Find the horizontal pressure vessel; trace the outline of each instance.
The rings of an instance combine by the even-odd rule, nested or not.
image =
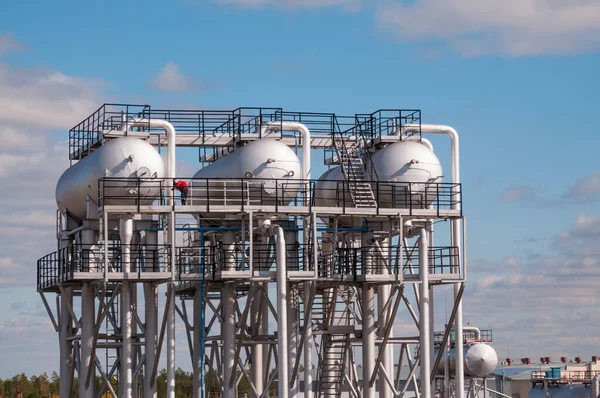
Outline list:
[[[366,162],[365,176],[377,176],[377,181],[370,184],[379,207],[388,208],[425,208],[434,201],[438,194],[436,183],[441,183],[443,176],[441,164],[435,154],[430,149],[418,142],[402,141],[387,146],[373,154],[370,162]],[[315,189],[315,202],[317,206],[335,207],[354,206],[347,182],[343,183],[346,179],[341,167],[335,167],[323,174],[317,183]]]
[[[122,137],[107,142],[64,172],[57,183],[56,192],[56,201],[61,213],[67,211],[74,216],[80,218],[86,218],[88,197],[93,204],[97,206],[98,196],[98,179],[105,177],[118,177],[136,179],[159,179],[164,177],[165,169],[163,159],[156,149],[146,141],[131,137]],[[104,192],[106,204],[121,204],[128,205],[135,204],[139,197],[141,204],[149,204],[160,195],[160,181],[129,181],[109,181]]]
[[[218,205],[238,205],[242,203],[242,198],[245,204],[273,204],[277,198],[278,204],[287,204],[295,198],[303,184],[299,181],[302,177],[302,170],[300,162],[295,152],[286,145],[276,140],[266,138],[251,142],[198,171],[194,176],[191,186],[191,204],[199,205],[208,203]]]
[[[421,143],[412,141],[401,141],[385,147],[372,155],[372,162],[366,164],[367,175],[371,175],[374,167],[379,183],[375,190],[378,196],[380,207],[393,208],[400,208],[415,207],[424,208],[431,204],[438,195],[437,184],[442,182],[443,174],[441,163],[434,152]]]
[[[476,343],[463,346],[464,370],[465,375],[473,377],[483,377],[488,375],[495,370],[498,362],[497,352],[490,345],[483,343]],[[455,349],[454,347],[449,350],[449,363],[450,373],[454,375],[456,366],[455,359]],[[446,355],[445,351],[437,369],[437,374],[442,375],[444,374]],[[437,357],[438,353],[438,348],[436,348],[434,356]]]

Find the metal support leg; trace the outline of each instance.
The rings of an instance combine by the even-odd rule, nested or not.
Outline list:
[[[153,368],[157,354],[158,316],[158,288],[151,283],[144,283],[144,290],[145,316],[145,360],[143,390],[143,394],[144,398],[157,398],[157,382],[152,383],[152,378]],[[158,236],[156,231],[147,231],[145,237],[146,248],[145,271],[156,271],[158,264],[156,264],[158,256],[157,249]]]
[[[375,360],[375,322],[374,309],[375,305],[374,292],[373,288],[365,284],[363,285],[362,302],[362,307],[363,315],[362,324],[363,362],[363,398],[375,398],[375,386],[370,386],[369,381],[374,370]]]
[[[420,379],[421,397],[426,398],[431,398],[431,350],[429,314],[429,288],[428,239],[428,235],[425,228],[420,228],[419,253],[420,293],[420,316],[419,320],[420,326]]]
[[[312,397],[312,320],[308,316],[310,310],[307,306],[306,303],[311,293],[311,286],[310,282],[304,282],[304,298],[305,302],[304,311],[304,373],[304,396],[308,398]]]
[[[456,365],[455,374],[455,394],[456,398],[464,398],[464,355],[462,347],[463,345],[463,322],[462,299],[458,295],[461,287],[461,283],[454,283],[454,294],[455,300],[460,300],[457,307],[455,322],[455,337],[456,341],[455,346],[455,361]],[[462,264],[463,260],[461,250],[461,224],[460,220],[453,220],[451,225],[452,233],[452,244],[458,247],[459,257],[459,264]]]
[[[201,375],[204,369],[202,369],[201,352],[201,328],[205,327],[201,324],[202,318],[202,313],[201,290],[198,282],[197,284],[194,296],[193,307],[193,365],[192,363],[194,377],[193,380],[193,398],[201,398]]]
[[[60,327],[59,335],[60,343],[60,380],[59,391],[61,397],[70,397],[73,384],[73,361],[72,342],[70,339],[72,332],[72,318],[68,307],[72,305],[72,288],[65,287],[61,296],[61,303],[59,327]]]
[[[82,302],[81,313],[81,347],[79,369],[79,398],[95,398],[95,391],[94,362],[92,356],[92,352],[95,326],[94,287],[90,282],[83,282],[81,297]],[[86,376],[90,367],[92,367],[92,376],[89,384],[86,388]]]
[[[235,297],[234,286],[231,284],[224,284],[222,292],[222,300],[223,322],[222,328],[223,342],[223,369],[222,374],[224,375],[223,392],[223,398],[236,398],[236,384],[230,387],[229,378],[230,373],[236,369],[235,360]]]
[[[264,365],[264,352],[262,344],[252,344],[251,349],[251,359],[252,359],[250,371],[251,376],[251,380],[259,394],[262,394],[264,387],[265,372]],[[253,336],[265,334],[263,326],[266,320],[262,315],[262,311],[261,306],[266,307],[265,299],[256,297],[252,303],[251,316],[251,332]],[[253,392],[251,393],[252,398],[260,398]]]
[[[122,398],[131,398],[133,387],[133,370],[132,329],[131,288],[131,282],[125,281],[122,283],[121,296],[121,323],[122,345],[121,353],[120,394]],[[119,231],[122,245],[121,250],[122,270],[124,274],[128,274],[131,270],[131,250],[130,246],[133,235],[133,218],[120,218]]]

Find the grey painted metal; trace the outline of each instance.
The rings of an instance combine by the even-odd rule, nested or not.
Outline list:
[[[133,393],[133,361],[132,338],[132,325],[133,321],[131,299],[131,282],[125,280],[122,284],[120,301],[121,307],[121,329],[122,339],[120,377],[120,394],[122,398],[131,398]],[[123,272],[130,273],[131,255],[131,242],[133,235],[133,219],[130,217],[119,219],[120,223],[121,253]]]
[[[98,179],[105,177],[148,178],[164,178],[165,169],[163,160],[159,153],[149,143],[137,138],[123,137],[108,142],[86,157],[66,170],[59,179],[56,189],[56,203],[63,214],[67,210],[73,215],[80,218],[86,218],[86,198],[89,197],[92,202],[97,205],[98,199]],[[105,193],[113,197],[141,197],[144,204],[150,204],[160,193],[157,184],[148,185],[142,184],[138,193],[136,184],[123,184]],[[112,199],[110,204],[119,204],[119,199]]]
[[[483,343],[466,344],[463,348],[464,370],[466,375],[472,377],[483,377],[488,375],[494,371],[497,365],[498,361],[497,353],[490,345]],[[445,363],[447,359],[449,363],[449,375],[455,376],[456,362],[455,347],[449,349],[448,356],[444,350],[442,360]],[[443,375],[445,371],[443,364],[441,362],[436,370],[439,375]],[[439,354],[436,347],[435,355]]]
[[[157,394],[157,383],[152,383],[152,375],[153,367],[157,354],[158,312],[158,288],[152,283],[144,283],[144,290],[145,332],[145,338],[144,342],[145,348],[145,362],[143,388],[143,397],[156,398]],[[158,232],[154,231],[146,231],[145,236],[145,243],[150,248],[154,247],[158,242]],[[152,250],[147,250],[145,263],[151,270],[157,266],[155,257]]]
[[[235,351],[235,334],[236,330],[235,321],[235,294],[233,284],[229,283],[224,283],[222,290],[222,299],[223,321],[222,329],[223,341],[223,364],[222,375],[224,375],[223,390],[223,398],[236,398],[236,383],[230,385],[229,380],[229,376],[237,367],[234,361]]]
[[[59,326],[60,328],[59,334],[60,354],[60,375],[59,393],[61,397],[66,397],[71,396],[73,381],[73,372],[74,360],[72,348],[73,344],[70,338],[72,333],[72,318],[68,306],[72,306],[73,296],[72,297],[73,287],[66,287],[61,291],[60,304]]]
[[[194,179],[206,179],[210,178],[231,180],[209,182],[194,180],[191,185],[190,200],[191,205],[204,204],[208,201],[212,204],[242,204],[242,190],[244,194],[244,200],[260,200],[262,204],[274,203],[275,198],[279,198],[280,204],[288,203],[295,197],[302,185],[296,181],[302,178],[302,169],[299,159],[292,149],[278,141],[273,139],[264,139],[251,142],[223,158],[200,170],[194,175]],[[257,182],[244,185],[238,180],[244,178],[258,178]],[[289,183],[280,181],[276,183],[275,179],[282,180],[289,180]]]

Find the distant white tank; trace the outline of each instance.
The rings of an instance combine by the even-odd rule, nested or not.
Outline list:
[[[302,179],[302,169],[301,164],[295,152],[285,144],[273,139],[262,139],[251,142],[198,171],[193,178],[190,195],[192,205],[198,205],[207,203],[219,205],[232,205],[242,203],[242,196],[245,203],[256,204],[273,204],[277,198],[280,204],[286,204],[292,201],[297,195],[302,184],[296,180]],[[241,179],[246,179],[245,184],[242,188]],[[208,182],[201,179],[217,179]]]
[[[490,345],[483,343],[476,343],[464,347],[464,369],[465,375],[473,377],[483,377],[488,375],[496,369],[498,361],[497,353]],[[454,348],[451,348],[449,353],[450,365],[450,373],[454,375],[455,369],[455,352]],[[437,369],[437,374],[444,375],[444,365],[446,353],[444,353]],[[437,356],[438,350],[436,347],[435,352],[435,356]]]
[[[154,178],[163,178],[165,173],[164,163],[162,157],[152,145],[141,139],[130,137],[124,137],[109,141],[83,159],[66,170],[59,179],[56,189],[56,202],[62,214],[66,211],[79,218],[86,218],[87,196],[96,206],[98,199],[98,179],[106,177],[141,178],[145,179]],[[138,193],[138,184],[116,183],[112,181],[110,191],[105,191],[105,195],[112,198],[110,204],[134,204],[133,200],[140,197],[143,203],[150,203],[160,194],[159,183],[140,184]]]
[[[418,142],[401,141],[385,147],[372,155],[372,162],[367,162],[366,175],[377,175],[378,184],[372,184],[372,189],[380,207],[389,208],[425,207],[432,203],[437,196],[436,183],[441,183],[443,176],[442,167],[438,158],[429,148]],[[334,167],[320,177],[315,190],[315,200],[317,206],[333,207],[345,205],[353,206],[352,198],[343,181],[345,180],[341,167]]]

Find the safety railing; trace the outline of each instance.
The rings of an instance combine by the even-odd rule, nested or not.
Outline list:
[[[481,335],[477,339],[477,332],[469,330],[463,331],[463,343],[473,343],[478,342],[491,343],[493,340],[493,331],[488,329],[480,329],[479,334]],[[440,344],[443,342],[444,332],[434,332],[434,344]],[[455,333],[453,331],[450,336],[452,342],[454,339]]]
[[[118,129],[123,125],[123,121],[138,117],[150,111],[150,107],[146,105],[122,104],[104,104],[88,117],[69,130],[69,157],[71,161],[81,159],[91,152],[97,146],[101,143],[103,136],[103,132]]]
[[[540,384],[547,383],[552,386],[558,384],[571,384],[575,383],[586,384],[591,384],[592,380],[596,375],[600,374],[600,370],[568,370],[557,367],[552,367],[548,370],[539,370],[531,371],[531,380],[534,385],[539,383]]]
[[[336,275],[352,275],[356,276],[373,275],[419,275],[418,254],[414,253],[409,261],[402,261],[396,248],[389,251],[387,247],[377,246],[354,248],[338,248],[332,251],[319,253],[319,274],[324,277],[330,277]],[[431,247],[429,251],[429,274],[451,274],[458,273],[460,267],[457,247]]]
[[[182,278],[190,274],[200,274],[208,277],[220,271],[250,271],[250,253],[249,242],[241,242],[228,245],[223,244],[185,247],[177,247],[176,261],[178,274]],[[312,269],[312,245],[305,245],[297,243],[286,243],[286,270],[291,271],[307,271]],[[257,271],[276,271],[276,247],[272,244],[254,244],[252,250],[252,270]]]
[[[205,206],[207,212],[219,206],[229,206],[243,210],[247,206],[268,205],[275,206],[275,212],[282,206],[305,206],[304,197],[308,198],[308,206],[320,208],[340,208],[343,215],[350,209],[358,208],[350,193],[350,183],[345,180],[305,180],[289,178],[270,179],[254,178],[229,179],[225,178],[211,178],[207,179],[187,179],[189,188],[186,205]],[[438,216],[442,211],[461,208],[462,196],[461,185],[451,183],[364,181],[371,186],[375,197],[374,209],[408,209],[411,216],[414,210],[424,209],[434,210]],[[173,206],[182,205],[178,192],[174,187],[176,179],[149,179],[105,177],[99,180],[98,191],[99,207],[110,205],[141,207],[147,205],[166,205],[170,199]]]
[[[40,258],[37,263],[37,281],[38,289],[43,289],[51,287],[61,282],[73,280],[78,272],[89,273],[96,273],[103,276],[105,272],[105,259],[102,244],[93,249],[83,249],[78,245],[71,245]],[[153,245],[143,244],[129,245],[129,258],[123,255],[123,245],[117,242],[109,244],[107,253],[108,267],[108,272],[119,273],[128,269],[130,273],[155,272],[169,272],[171,264],[171,247],[167,245]]]

